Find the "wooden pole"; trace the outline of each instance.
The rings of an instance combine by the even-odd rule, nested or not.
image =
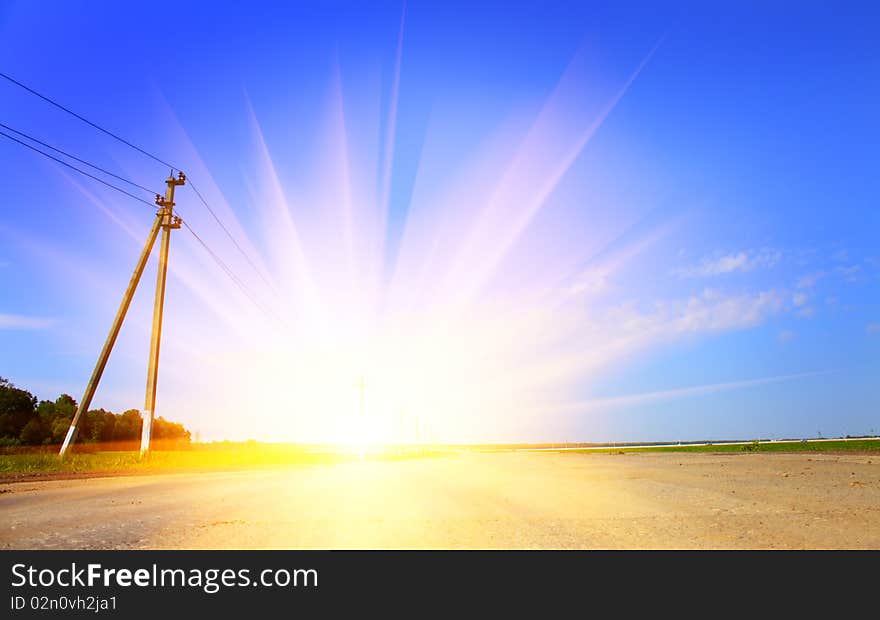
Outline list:
[[[72,421],[59,453],[60,458],[64,458],[75,441],[78,433],[79,423],[83,414],[88,410],[112,350],[136,289],[149,257],[163,219],[161,212],[156,217],[123,298],[85,390]]]
[[[147,456],[150,450],[152,425],[154,418],[162,327],[171,229],[180,227],[180,221],[173,214],[175,187],[185,183],[185,176],[181,172],[178,179],[171,175],[166,181],[167,186],[165,199],[159,203],[161,207],[162,230],[154,307],[150,352],[149,358],[140,452],[142,457]]]

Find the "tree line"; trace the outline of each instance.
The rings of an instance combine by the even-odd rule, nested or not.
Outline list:
[[[17,387],[7,379],[0,377],[0,446],[37,445],[62,444],[78,405],[76,400],[68,394],[62,394],[55,401],[47,400],[40,401],[28,391]],[[119,415],[103,409],[94,409],[86,412],[80,421],[77,442],[89,443],[120,442],[136,442],[140,440],[143,419],[138,409],[129,409]],[[152,424],[152,439],[189,443],[192,435],[183,425],[157,417]]]

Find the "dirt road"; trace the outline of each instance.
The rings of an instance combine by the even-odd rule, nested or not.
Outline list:
[[[396,462],[362,462],[248,471],[26,482],[0,485],[0,548],[70,549],[197,548],[880,548],[880,455],[724,454],[642,454],[604,455],[521,453],[465,454]]]

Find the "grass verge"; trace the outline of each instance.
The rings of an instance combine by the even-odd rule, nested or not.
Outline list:
[[[99,451],[69,455],[63,460],[53,453],[0,454],[0,477],[9,480],[21,475],[34,476],[43,474],[147,473],[165,471],[227,470],[231,469],[346,462],[362,460],[358,453],[323,450],[310,450],[295,446],[257,444],[252,447],[207,448],[171,451],[155,451],[143,460],[136,451]],[[438,455],[434,452],[406,452],[388,451],[368,454],[364,457],[368,460],[393,460]]]
[[[651,453],[665,452],[688,453],[767,452],[783,452],[798,453],[807,452],[868,451],[880,451],[880,439],[859,439],[841,440],[824,440],[804,442],[762,442],[740,443],[724,443],[700,445],[690,445],[660,446],[589,448],[566,450],[564,452],[603,454],[636,453],[646,452]]]

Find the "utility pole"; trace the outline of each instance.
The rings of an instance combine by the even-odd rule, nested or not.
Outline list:
[[[185,183],[185,176],[181,171],[175,180],[172,173],[167,181],[166,198],[157,195],[156,203],[160,208],[125,292],[93,371],[66,435],[59,453],[61,459],[66,456],[76,439],[82,415],[88,410],[103,373],[158,234],[161,228],[162,236],[159,275],[157,279],[157,294],[154,308],[153,337],[151,343],[150,368],[152,372],[148,376],[147,403],[148,415],[144,416],[144,430],[142,434],[141,453],[145,454],[144,445],[149,449],[150,431],[155,402],[156,374],[158,370],[158,353],[167,266],[170,228],[180,228],[180,218],[173,215],[174,197],[174,188]]]
[[[157,203],[160,207],[160,216],[162,220],[162,230],[154,307],[150,353],[149,358],[140,452],[142,457],[149,454],[152,424],[154,418],[163,313],[171,229],[180,229],[181,219],[173,214],[175,188],[185,183],[185,176],[181,171],[176,179],[172,172],[166,182],[166,193],[164,199],[157,197]]]
[[[365,413],[365,390],[366,384],[364,374],[361,374],[358,381],[357,385],[359,392],[359,419],[357,425],[360,443],[359,454],[361,461],[365,458],[368,445],[366,438],[367,434],[367,429]]]
[[[359,392],[359,408],[361,424],[365,424],[365,416],[364,418],[365,411],[364,407],[365,387],[365,378],[363,374],[360,377],[358,384]]]

